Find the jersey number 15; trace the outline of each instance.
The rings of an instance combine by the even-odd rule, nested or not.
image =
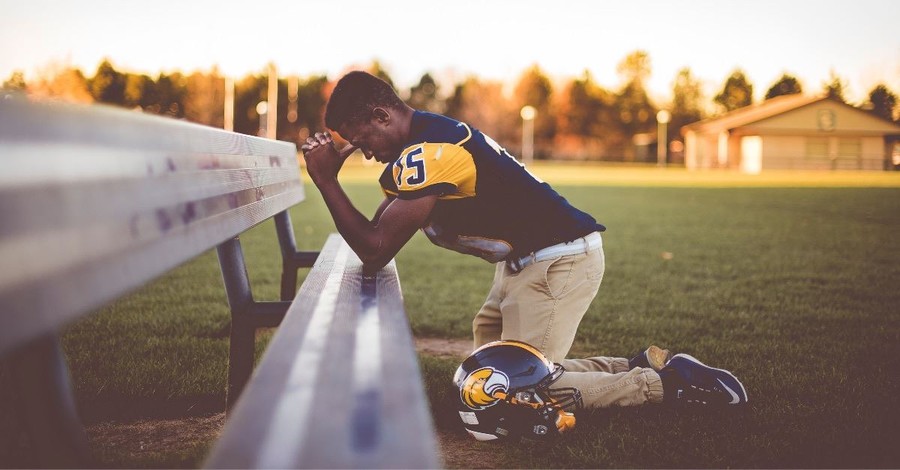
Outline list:
[[[398,170],[396,174],[398,188],[403,184],[403,177],[407,172],[407,170],[413,170],[413,175],[406,177],[406,184],[412,186],[419,185],[425,182],[426,176],[425,162],[421,155],[424,149],[420,147],[411,151],[407,154],[405,159],[399,159],[394,163]]]

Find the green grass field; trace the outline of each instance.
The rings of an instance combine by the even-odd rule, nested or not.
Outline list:
[[[696,356],[707,363],[732,370],[745,383],[751,402],[742,410],[692,412],[652,406],[580,413],[577,432],[557,444],[540,447],[470,442],[473,449],[494,448],[503,467],[540,468],[655,467],[900,467],[900,379],[900,173],[778,173],[751,177],[727,173],[542,164],[533,167],[575,205],[593,214],[609,228],[603,237],[608,266],[599,294],[581,325],[572,355],[630,355],[652,343]],[[64,337],[80,409],[88,422],[154,417],[202,416],[224,409],[229,314],[214,252],[210,252],[102,311],[70,327]],[[469,338],[471,320],[487,293],[494,269],[488,263],[434,247],[418,234],[397,258],[408,313],[415,335]],[[241,236],[257,300],[277,298],[280,262],[271,221]],[[421,357],[437,426],[444,431],[461,434],[449,380],[457,364],[448,359]],[[301,249],[317,249],[335,228],[314,187],[307,185],[308,199],[291,213]],[[135,462],[114,448],[93,449],[103,464],[118,467],[198,466],[208,447],[202,444],[186,454],[155,454]],[[378,170],[353,164],[342,177],[354,202],[370,214],[382,196],[372,179]]]

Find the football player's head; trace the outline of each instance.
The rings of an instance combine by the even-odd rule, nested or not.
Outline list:
[[[459,391],[457,409],[467,431],[478,440],[488,440],[512,438],[542,439],[558,435],[574,427],[575,417],[570,411],[581,407],[580,391],[572,388],[549,388],[565,371],[560,365],[551,363],[539,350],[523,342],[505,340],[488,343],[475,351],[458,367],[453,380]]]
[[[328,128],[339,133],[346,140],[363,151],[367,158],[373,158],[385,164],[396,159],[406,143],[409,133],[410,118],[413,110],[400,99],[390,84],[366,72],[355,71],[347,74],[338,81],[326,106],[325,123]]]

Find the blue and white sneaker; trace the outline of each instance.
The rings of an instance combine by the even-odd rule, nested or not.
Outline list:
[[[677,354],[670,359],[666,366],[660,373],[663,383],[664,402],[675,404],[704,405],[740,405],[748,402],[748,398],[744,386],[733,374],[726,370],[709,367],[688,354]]]

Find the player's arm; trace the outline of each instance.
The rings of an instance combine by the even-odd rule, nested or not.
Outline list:
[[[371,220],[373,223],[377,223],[377,222],[384,211],[392,201],[396,199],[395,197],[386,197],[380,204]]]
[[[377,270],[389,262],[418,229],[424,226],[437,200],[437,196],[428,196],[412,200],[386,199],[379,208],[374,219],[370,221],[354,206],[337,180],[337,174],[344,161],[354,149],[349,147],[338,152],[330,142],[323,139],[318,145],[305,145],[301,148],[305,154],[308,173],[318,188],[334,220],[336,227],[348,244],[366,265],[368,270]]]
[[[335,222],[336,227],[348,244],[370,270],[377,270],[387,264],[415,233],[419,229],[424,226],[437,200],[437,196],[428,196],[412,200],[396,199],[388,203],[377,219],[369,221],[355,208],[338,182],[334,180],[320,183],[318,187]]]

